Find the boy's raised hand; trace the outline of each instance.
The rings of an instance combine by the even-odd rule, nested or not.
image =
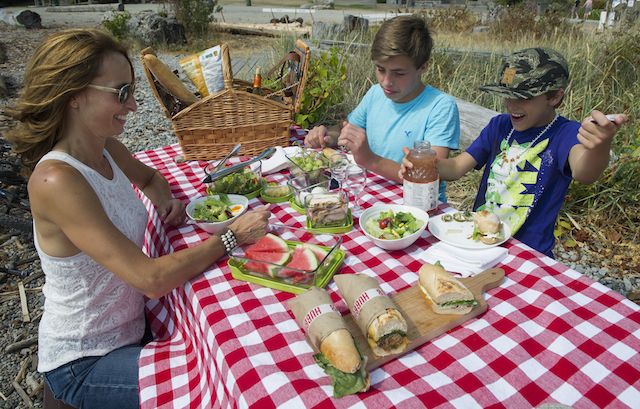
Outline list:
[[[579,141],[586,149],[593,150],[603,146],[608,150],[611,142],[615,134],[621,125],[628,121],[627,115],[621,114],[617,114],[613,120],[609,120],[601,111],[594,110],[590,117],[585,118],[582,123],[577,136]]]

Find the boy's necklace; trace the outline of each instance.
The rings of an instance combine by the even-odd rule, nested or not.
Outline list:
[[[558,118],[558,114],[556,114],[554,118],[533,140],[526,149],[522,150],[518,155],[510,159],[508,157],[508,152],[511,148],[510,142],[515,128],[512,127],[506,139],[506,145],[505,149],[501,153],[502,165],[509,163],[514,164],[518,164],[520,159],[531,147],[535,145],[542,136],[551,128]]]

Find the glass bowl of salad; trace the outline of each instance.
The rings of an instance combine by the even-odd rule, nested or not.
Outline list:
[[[365,235],[375,243],[378,247],[388,250],[398,250],[406,248],[413,244],[420,236],[425,229],[427,225],[429,217],[425,211],[411,206],[390,204],[377,204],[363,212],[360,218],[360,225]]]
[[[219,193],[244,195],[252,198],[257,196],[260,192],[263,183],[262,179],[261,162],[258,161],[243,168],[239,171],[226,176],[217,180],[209,184],[207,190],[210,195]],[[210,163],[205,169],[205,173],[209,174],[216,167]]]
[[[245,196],[237,195],[216,194],[203,197],[193,198],[186,207],[186,212],[189,219],[205,231],[211,234],[216,234],[225,230],[233,221],[247,210],[248,206],[248,200]]]
[[[329,168],[329,161],[321,152],[310,149],[301,149],[299,152],[291,156],[286,155],[287,159],[291,162],[290,171],[293,178],[305,177],[307,185],[313,185],[322,181]]]

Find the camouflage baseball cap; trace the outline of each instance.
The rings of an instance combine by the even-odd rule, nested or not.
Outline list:
[[[479,90],[499,95],[506,98],[529,99],[553,90],[566,89],[569,82],[569,74],[567,62],[561,54],[554,50],[546,48],[530,48],[515,52],[506,58],[499,72],[499,83],[481,86]]]

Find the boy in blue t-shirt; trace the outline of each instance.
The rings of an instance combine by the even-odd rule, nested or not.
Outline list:
[[[555,222],[572,178],[583,183],[592,183],[598,179],[608,163],[612,140],[619,127],[628,119],[625,115],[616,115],[610,120],[602,113],[594,110],[581,124],[558,115],[555,110],[562,102],[569,79],[568,66],[563,56],[552,49],[531,48],[519,51],[507,57],[500,70],[499,84],[482,86],[481,90],[503,96],[508,113],[494,117],[467,150],[454,158],[438,161],[439,176],[446,180],[457,180],[473,168],[478,169],[485,167],[474,205],[474,210],[486,209],[498,215],[502,221],[508,223],[516,238],[533,248],[551,257],[555,241],[553,233]],[[400,173],[412,164],[405,160]]]
[[[304,140],[311,147],[343,146],[350,150],[359,165],[390,180],[401,182],[398,173],[403,156],[402,147],[407,146],[413,147],[415,141],[428,140],[440,159],[448,157],[450,149],[458,149],[460,129],[458,110],[454,98],[422,82],[422,75],[426,71],[433,45],[433,41],[423,19],[415,16],[400,16],[383,22],[372,43],[371,57],[375,65],[375,72],[378,84],[372,86],[341,128],[335,127],[329,129],[324,126],[318,126],[312,129]],[[444,185],[440,185],[440,200],[445,202]]]

